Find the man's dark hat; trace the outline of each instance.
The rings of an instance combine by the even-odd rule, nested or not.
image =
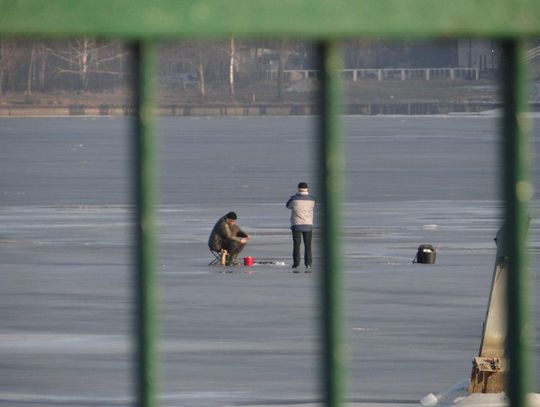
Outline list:
[[[308,189],[308,184],[304,182],[300,182],[298,185],[298,188],[301,189]]]
[[[234,212],[230,212],[225,215],[225,217],[228,219],[233,220],[237,220],[237,214]]]

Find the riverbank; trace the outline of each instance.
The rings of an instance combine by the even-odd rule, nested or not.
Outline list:
[[[353,115],[376,115],[387,114],[424,115],[462,113],[477,113],[500,108],[498,87],[491,81],[416,81],[374,81],[344,82],[343,91],[343,113]],[[160,86],[157,93],[157,113],[161,116],[268,116],[313,115],[318,113],[316,83],[301,81],[287,85],[280,101],[276,99],[276,88],[270,84],[266,84],[248,88],[239,87],[233,102],[225,89],[217,87],[209,92],[204,102],[201,102],[196,89]],[[23,93],[6,93],[0,96],[0,117],[49,116],[129,116],[133,114],[133,93],[122,88],[109,91],[97,93],[75,93],[47,92],[27,94]],[[540,110],[537,104],[538,98],[531,91],[532,111]]]
[[[212,116],[282,116],[315,115],[319,110],[317,105],[311,104],[284,104],[214,105],[206,104],[204,105],[180,105],[162,106],[157,109],[158,116],[193,116],[197,117]],[[354,115],[383,115],[387,114],[412,115],[430,115],[460,113],[480,113],[502,107],[499,103],[455,103],[421,102],[419,103],[385,103],[350,104],[343,106],[343,114]],[[68,106],[0,106],[0,117],[85,116],[133,116],[134,108],[130,105],[102,105],[96,106],[76,105]],[[540,104],[532,105],[533,111],[540,111]]]

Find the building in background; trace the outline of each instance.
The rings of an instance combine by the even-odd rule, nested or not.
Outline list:
[[[497,46],[496,41],[492,40],[484,40],[464,39],[457,41],[457,57],[458,55],[457,66],[465,68],[478,68],[481,77],[494,77],[500,66],[501,55],[500,50]]]

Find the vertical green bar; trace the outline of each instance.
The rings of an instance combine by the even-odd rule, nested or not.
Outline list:
[[[323,267],[321,271],[322,351],[322,375],[324,387],[326,405],[333,407],[341,406],[343,401],[343,372],[344,352],[342,340],[341,273],[342,246],[340,239],[340,202],[342,198],[343,156],[340,146],[338,123],[339,82],[338,73],[340,62],[337,45],[332,42],[324,42],[319,45],[319,68],[321,75],[319,139],[319,160],[318,164],[321,194],[322,222],[322,242],[324,257]]]
[[[141,407],[155,407],[156,367],[156,361],[155,338],[156,334],[154,296],[155,286],[154,247],[155,243],[154,220],[155,204],[154,206],[155,170],[153,103],[152,67],[153,63],[152,43],[138,42],[135,46],[136,116],[135,165],[135,190],[136,198],[135,222],[136,228],[135,256],[136,276],[135,282],[136,302],[136,379],[137,405]]]
[[[527,270],[526,251],[527,219],[527,203],[532,197],[533,189],[527,178],[528,154],[528,146],[525,128],[524,104],[525,96],[525,62],[522,41],[511,40],[502,42],[503,54],[503,94],[504,98],[503,143],[505,214],[506,235],[504,239],[509,256],[508,263],[507,302],[508,311],[507,352],[510,368],[507,386],[507,392],[512,407],[526,407],[526,394],[529,389],[529,375],[528,362],[530,355],[529,340],[532,329],[528,315]]]

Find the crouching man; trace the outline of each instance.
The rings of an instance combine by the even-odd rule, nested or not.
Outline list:
[[[208,243],[210,250],[215,252],[219,252],[223,249],[227,251],[227,256],[226,265],[230,266],[236,264],[236,257],[243,249],[250,238],[248,234],[242,231],[240,227],[236,224],[237,216],[235,212],[229,212],[217,221],[210,235]]]

